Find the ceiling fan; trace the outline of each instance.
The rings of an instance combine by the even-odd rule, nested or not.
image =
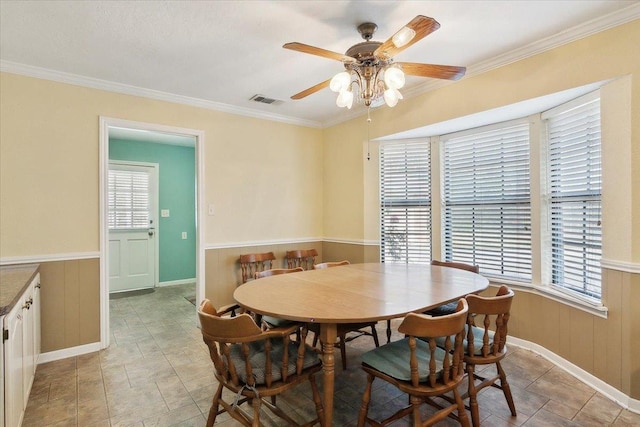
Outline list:
[[[354,96],[354,85],[358,90],[358,96],[367,107],[383,99],[391,108],[403,97],[399,91],[405,84],[405,74],[416,76],[442,79],[457,80],[465,74],[466,67],[406,62],[394,62],[393,57],[426,36],[438,29],[440,25],[434,18],[418,15],[385,42],[371,41],[372,37],[378,26],[374,23],[363,23],[356,28],[365,41],[352,46],[343,54],[296,42],[283,44],[284,48],[340,61],[344,64],[346,71],[337,74],[331,79],[319,83],[292,96],[294,100],[301,99],[327,87],[339,94],[336,103],[339,107],[352,108]]]

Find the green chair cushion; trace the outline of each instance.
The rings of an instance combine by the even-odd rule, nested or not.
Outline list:
[[[262,320],[269,325],[269,327],[273,328],[280,327],[284,327],[295,324],[296,322],[289,320],[279,318],[270,316],[264,316],[263,315]]]
[[[452,314],[456,312],[458,301],[457,301],[442,305],[433,309],[426,311],[425,314],[428,314],[434,317]]]
[[[264,347],[264,341],[249,342],[249,358],[256,385],[262,385],[266,383],[265,372],[266,353]],[[284,344],[282,339],[271,339],[272,382],[278,381],[282,379],[281,370],[284,351]],[[243,383],[247,383],[247,376],[241,344],[233,344],[230,348],[230,356],[237,370],[238,375]],[[289,358],[287,368],[288,375],[293,375],[296,371],[296,362],[298,355],[298,346],[296,342],[289,342],[288,348]],[[303,361],[303,370],[321,363],[317,353],[312,348],[307,347]]]
[[[362,362],[381,372],[399,380],[406,381],[411,381],[410,362],[410,351],[408,337],[404,339],[392,342],[379,347],[365,353],[361,356]],[[429,356],[430,352],[428,342],[420,340],[416,340],[416,354],[418,361],[419,368],[418,369],[420,382],[426,382],[429,375]],[[442,374],[442,367],[445,351],[438,347],[435,351],[437,376],[440,378]]]

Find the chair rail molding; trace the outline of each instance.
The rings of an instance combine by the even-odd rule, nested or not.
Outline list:
[[[601,267],[603,268],[625,272],[631,273],[640,274],[640,263],[634,262],[620,261],[602,258],[601,261]]]
[[[17,256],[0,258],[0,265],[21,264],[39,263],[61,261],[100,258],[100,252],[78,252],[76,253],[44,254],[40,255]]]
[[[210,250],[234,248],[264,246],[281,245],[294,244],[318,242],[322,242],[324,239],[320,237],[306,237],[302,238],[288,239],[266,240],[246,241],[205,244],[205,250]]]

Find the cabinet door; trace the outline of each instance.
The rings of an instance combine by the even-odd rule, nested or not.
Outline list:
[[[5,380],[4,373],[4,339],[0,335],[0,427],[4,427],[5,413],[4,388]],[[4,316],[0,316],[0,331],[4,333]]]
[[[33,292],[35,288],[35,283],[32,283],[28,288],[23,297],[24,301],[22,306],[23,322],[23,338],[22,342],[23,346],[23,400],[25,409],[27,404],[35,369],[34,358],[34,336],[35,324],[34,311],[32,310],[33,300]]]
[[[23,314],[24,296],[18,302],[14,308],[5,317],[5,327],[8,331],[8,340],[4,342],[5,358],[5,413],[6,427],[15,427],[20,425],[22,421],[24,406],[23,373]]]
[[[34,374],[37,367],[38,361],[41,351],[41,301],[40,299],[41,295],[40,288],[41,290],[40,277],[39,273],[34,280],[35,285],[33,293],[33,302],[31,310],[33,311],[34,321]]]

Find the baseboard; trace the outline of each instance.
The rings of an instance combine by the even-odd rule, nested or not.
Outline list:
[[[531,351],[540,355],[573,376],[591,387],[603,395],[614,401],[629,411],[640,414],[640,400],[634,399],[612,386],[588,372],[542,346],[516,337],[509,336],[508,343]]]
[[[159,282],[157,286],[157,287],[161,287],[179,285],[187,284],[191,283],[195,284],[196,282],[196,278],[190,278],[188,279],[182,279],[170,281]]]
[[[101,350],[101,345],[99,342],[93,343],[79,346],[67,348],[50,352],[40,354],[39,358],[37,363],[40,364],[77,356],[94,352]]]

